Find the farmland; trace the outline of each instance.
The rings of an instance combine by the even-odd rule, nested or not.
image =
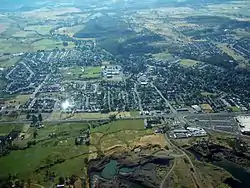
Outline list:
[[[97,156],[102,153],[113,153],[121,150],[128,151],[136,146],[149,142],[149,137],[144,139],[142,138],[147,135],[151,135],[150,140],[157,139],[156,143],[161,142],[164,146],[164,138],[162,141],[161,137],[152,135],[151,130],[144,130],[143,120],[118,120],[107,124],[96,127],[92,127],[96,123],[63,123],[61,124],[45,123],[43,128],[37,129],[36,144],[29,147],[23,150],[12,151],[9,155],[0,158],[0,162],[2,164],[0,171],[1,177],[9,173],[13,174],[16,173],[20,177],[27,180],[27,178],[31,176],[35,179],[34,183],[38,183],[44,185],[49,185],[49,181],[45,182],[43,177],[49,163],[51,166],[50,171],[55,173],[56,177],[63,176],[69,176],[73,174],[80,176],[84,172],[86,167],[84,163],[84,159],[90,157]],[[82,145],[75,145],[75,138],[83,131],[88,129],[89,125],[93,128],[90,129],[90,146]],[[31,127],[24,133],[27,135],[24,140],[17,140],[14,142],[18,145],[24,142],[34,141],[33,134],[35,129]],[[2,125],[0,128],[0,133],[7,133],[16,127],[12,125]],[[52,134],[57,136],[48,136]],[[57,162],[59,160],[62,162]]]

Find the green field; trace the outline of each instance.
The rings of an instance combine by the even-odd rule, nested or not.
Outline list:
[[[110,123],[96,128],[91,131],[93,132],[97,132],[110,133],[117,132],[123,130],[143,130],[144,128],[144,121],[142,120],[121,120],[117,121],[114,121]]]
[[[11,36],[13,37],[24,38],[29,37],[33,37],[37,34],[35,32],[31,31],[18,31]]]
[[[42,35],[48,35],[50,34],[50,30],[53,29],[54,26],[50,25],[30,25],[32,26],[28,26],[23,29],[26,31],[35,31]]]
[[[161,60],[166,60],[173,59],[173,57],[170,53],[166,52],[162,52],[164,53],[152,54],[154,58]]]
[[[26,181],[28,177],[32,177],[42,182],[43,180],[43,175],[46,170],[50,170],[56,173],[56,176],[65,175],[65,176],[70,175],[77,173],[80,175],[80,170],[82,173],[84,166],[83,160],[87,157],[88,153],[88,147],[84,145],[76,146],[74,142],[76,136],[80,135],[80,130],[85,130],[88,126],[87,124],[79,123],[65,123],[54,125],[50,124],[46,124],[45,128],[36,130],[38,134],[36,140],[37,143],[29,148],[24,150],[12,151],[9,155],[0,158],[0,162],[1,166],[0,171],[0,177],[6,177],[9,173],[13,174],[17,174],[19,178],[24,178]],[[16,127],[12,125],[10,126],[4,125],[6,126],[0,126],[1,133],[5,132],[6,133]],[[50,133],[55,133],[57,136],[53,138],[48,137]],[[35,128],[29,128],[28,134],[32,134]],[[65,161],[62,163],[56,163],[56,159],[62,159]],[[39,169],[39,168],[47,165],[52,164],[51,166],[44,169]],[[32,135],[29,139],[33,139]]]
[[[54,172],[57,178],[60,176],[66,177],[67,176],[76,175],[81,176],[85,174],[86,168],[84,161],[87,157],[102,153],[109,152],[109,148],[121,144],[123,149],[130,146],[134,148],[133,143],[139,141],[141,137],[148,135],[152,135],[152,130],[144,129],[143,120],[117,120],[104,125],[99,126],[95,128],[91,128],[91,142],[90,146],[82,145],[75,145],[75,138],[80,135],[81,130],[86,130],[90,124],[86,123],[67,123],[59,124],[45,123],[45,127],[37,130],[36,144],[24,150],[13,151],[8,155],[0,158],[0,162],[1,166],[0,171],[0,178],[4,178],[8,177],[8,174],[16,174],[20,178],[24,180],[31,178],[32,182],[40,184],[46,187],[52,183],[44,179],[46,171]],[[33,136],[34,128],[29,128],[29,130],[25,133],[31,136],[23,141],[33,140]],[[4,126],[0,127],[1,132],[7,132],[14,128],[12,124],[11,127]],[[52,138],[48,136],[54,132],[57,136]],[[62,162],[57,162],[58,160],[62,160]],[[95,124],[93,121],[91,124]]]
[[[74,67],[65,69],[62,71],[63,75],[66,80],[86,79],[97,79],[101,77],[101,67],[99,66],[95,67]]]
[[[0,52],[3,53],[13,53],[26,52],[31,51],[32,47],[31,49],[30,44],[26,43],[22,43],[18,40],[14,39],[0,39]]]
[[[185,67],[191,67],[199,63],[199,62],[194,60],[188,59],[182,59],[180,62],[181,65]]]
[[[7,68],[12,66],[16,64],[20,59],[20,57],[15,57],[9,58],[7,55],[6,57],[4,56],[2,57],[0,57],[0,68]]]
[[[65,48],[63,49],[74,48],[75,46],[76,45],[72,42],[67,42],[68,44],[67,46],[63,46],[63,42],[62,41],[58,41],[50,39],[43,39],[38,41],[37,41],[33,43],[31,44],[33,45],[31,45],[34,51],[41,50],[52,50],[56,48],[60,49]]]
[[[9,133],[13,130],[21,130],[22,128],[22,126],[21,125],[9,124],[0,124],[0,135],[5,135]]]

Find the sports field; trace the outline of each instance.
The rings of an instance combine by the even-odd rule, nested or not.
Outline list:
[[[101,77],[101,67],[99,66],[95,67],[89,66],[91,67],[75,67],[67,68],[63,70],[63,75],[66,80],[70,80],[85,79],[97,79]]]

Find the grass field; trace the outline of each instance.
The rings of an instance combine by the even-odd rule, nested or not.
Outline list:
[[[225,44],[217,44],[217,47],[230,56],[235,60],[241,62],[247,62],[247,60],[242,56],[238,53],[237,53]]]
[[[13,130],[21,130],[22,129],[22,125],[8,124],[0,124],[0,136],[3,135],[5,135],[9,133]]]
[[[140,116],[139,111],[130,111],[130,116],[135,117],[139,116],[139,114]]]
[[[67,49],[70,48],[74,48],[75,46],[76,45],[72,42],[68,42],[68,45],[67,46],[63,46],[63,45],[62,41],[58,41],[50,39],[44,39],[37,41],[33,43],[32,42],[32,46],[33,50],[37,51],[38,50],[52,50],[56,48],[62,49],[63,48]]]
[[[33,37],[37,34],[35,32],[31,31],[19,31],[15,33],[11,36],[13,37],[24,38],[29,37]]]
[[[31,48],[30,44],[26,43],[22,43],[19,41],[15,39],[0,39],[0,52],[5,53],[13,53],[26,52],[31,51],[32,48]]]
[[[117,120],[119,121],[114,121],[110,123],[96,128],[92,130],[92,132],[109,133],[115,132],[123,130],[131,130],[129,129],[136,130],[143,130],[144,128],[144,121],[142,120]]]
[[[194,60],[188,59],[182,59],[180,62],[181,65],[185,67],[191,67],[197,64],[199,62]]]
[[[88,119],[93,119],[108,118],[109,116],[109,114],[97,113],[79,113],[69,114],[61,112],[53,112],[50,117],[49,119],[51,120],[68,119],[74,120],[75,118],[75,120]]]
[[[16,64],[20,59],[20,57],[15,57],[9,58],[9,56],[2,56],[4,57],[0,57],[0,68],[7,68],[12,66]]]
[[[152,130],[148,129],[144,129],[144,125],[143,120],[118,120],[108,124],[92,129],[91,134],[91,145],[95,146],[97,149],[105,154],[111,154],[115,152],[122,152],[127,151],[139,146],[144,146],[150,144],[156,144],[165,146],[165,141],[163,135],[155,135]]]
[[[66,80],[70,80],[83,79],[89,79],[89,78],[93,79],[97,79],[101,77],[101,67],[99,66],[97,67],[76,67],[68,68],[63,70],[63,75]]]
[[[157,144],[165,144],[161,142],[166,140],[161,135],[154,135],[152,130],[144,129],[144,125],[143,120],[118,120],[95,128],[91,128],[91,141],[90,146],[83,145],[77,146],[75,145],[74,141],[81,131],[87,129],[89,125],[86,123],[65,123],[61,124],[45,123],[45,127],[37,130],[38,134],[36,140],[37,140],[36,144],[27,149],[23,150],[12,151],[9,155],[0,158],[0,162],[1,166],[0,171],[0,177],[7,177],[9,173],[14,174],[25,180],[31,178],[33,183],[38,183],[47,187],[52,182],[44,181],[44,175],[46,171],[55,172],[57,178],[61,176],[65,177],[74,174],[82,177],[86,171],[86,167],[84,163],[85,158],[96,158],[99,153],[110,154],[119,151],[119,149],[125,150],[132,149],[138,145]],[[5,133],[16,127],[10,126],[0,126],[1,133]],[[30,128],[25,134],[32,134],[34,132],[34,128]],[[48,137],[50,133],[55,133],[57,136],[53,138]],[[63,159],[64,161],[60,163],[54,163],[59,159]],[[39,167],[46,167],[42,169]],[[31,137],[28,139],[32,139],[32,135]]]
[[[52,8],[43,8],[37,9],[30,11],[22,12],[22,16],[28,18],[42,19],[42,20],[46,19],[53,20],[61,18],[59,17],[58,16],[69,13],[74,13],[81,12],[81,10],[74,7],[62,7],[60,8],[58,7],[54,9]]]
[[[16,97],[10,100],[6,101],[7,104],[14,105],[18,105],[25,104],[25,102],[27,102],[30,97],[30,95],[17,95]]]
[[[205,97],[210,96],[216,96],[216,94],[215,93],[205,92],[201,92],[202,97],[203,96],[207,96]]]
[[[170,53],[166,52],[163,53],[153,54],[152,54],[154,58],[161,60],[166,60],[174,58],[173,57]]]
[[[109,116],[112,115],[116,115],[117,118],[120,118],[131,117],[130,112],[120,112],[114,111],[116,112],[111,112],[110,111]]]
[[[87,124],[79,123],[66,123],[62,124],[45,124],[45,128],[36,130],[38,134],[36,139],[37,141],[36,145],[24,150],[12,151],[9,155],[0,158],[0,164],[2,164],[0,170],[0,177],[6,176],[10,173],[19,175],[17,176],[26,180],[31,177],[41,182],[45,183],[43,179],[45,170],[49,170],[55,172],[57,177],[60,176],[68,176],[74,174],[82,175],[84,167],[84,158],[88,157],[88,153],[89,151],[88,146],[82,145],[76,146],[74,142],[76,136],[80,135],[80,130],[85,130],[88,126]],[[0,126],[0,133],[6,133],[16,127],[12,125],[10,126],[4,125],[6,126]],[[57,159],[61,159],[66,160],[62,163],[55,164],[55,162]],[[49,136],[50,133],[55,133],[58,137],[50,138]],[[48,165],[46,164],[54,164],[44,169],[39,169],[40,167]],[[28,132],[33,134],[34,128],[30,128]],[[28,139],[32,139],[32,137]],[[36,172],[34,171],[39,170]]]
[[[56,26],[50,25],[30,25],[32,26],[28,26],[23,29],[26,31],[35,31],[42,35],[48,35],[50,34],[50,30],[54,28]]]

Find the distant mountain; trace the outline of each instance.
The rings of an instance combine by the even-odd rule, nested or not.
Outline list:
[[[15,11],[21,9],[30,9],[38,7],[42,5],[43,4],[47,3],[49,1],[43,0],[1,0],[0,3],[0,10],[5,11]]]

